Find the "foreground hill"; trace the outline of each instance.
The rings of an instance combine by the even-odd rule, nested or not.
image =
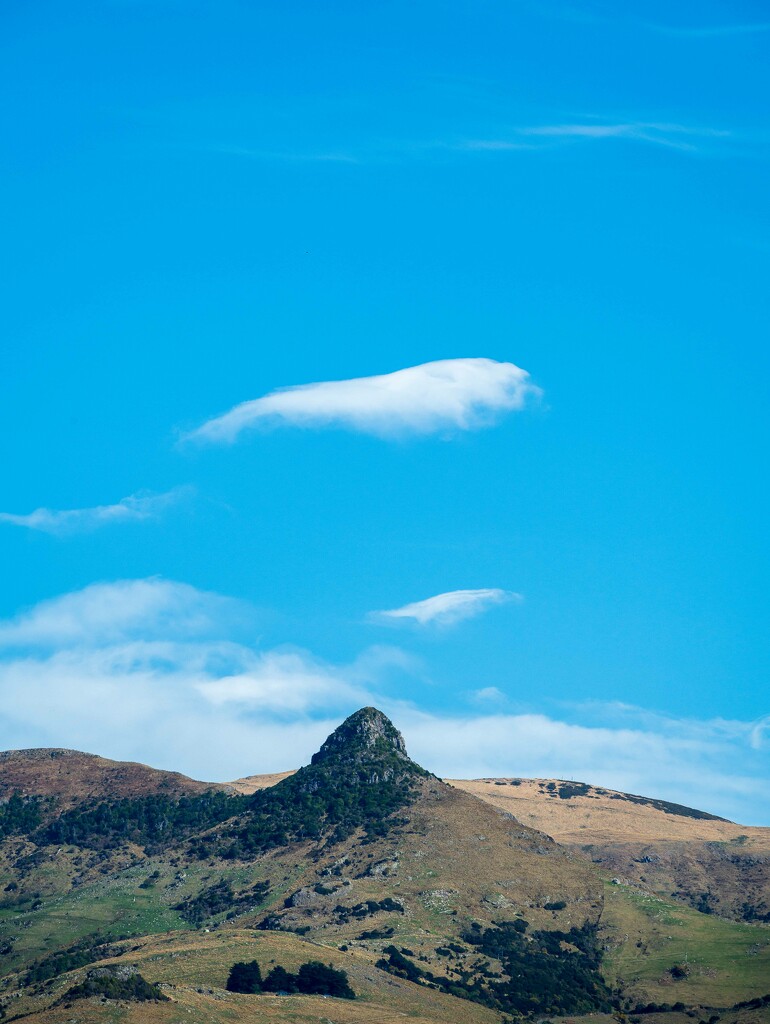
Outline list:
[[[401,736],[383,714],[368,707],[345,720],[305,767],[260,787],[253,778],[231,787],[170,793],[157,785],[116,795],[92,787],[85,773],[82,790],[64,789],[35,793],[34,786],[4,805],[6,838],[0,847],[0,944],[6,972],[0,1001],[10,1019],[100,1021],[369,1021],[385,1024],[407,1015],[417,1021],[490,1022],[521,1015],[536,1019],[654,1007],[729,1007],[770,990],[770,928],[736,924],[665,902],[631,885],[613,884],[589,858],[478,796],[442,782],[409,759]],[[321,961],[347,973],[357,1000],[322,1000],[318,995],[232,994],[222,990],[233,963],[256,959],[265,972],[275,966],[295,972],[302,963]],[[71,994],[99,987],[110,965],[141,974],[142,985],[171,1001],[120,1005]],[[750,1012],[766,1014],[762,999]]]
[[[667,802],[562,780],[483,779],[470,781],[453,779],[452,784],[553,837],[558,843],[590,858],[606,872],[622,881],[682,901],[699,910],[739,920],[770,922],[770,829],[738,825],[702,811]]]

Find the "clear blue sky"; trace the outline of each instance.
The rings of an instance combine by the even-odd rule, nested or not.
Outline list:
[[[73,746],[217,779],[300,764],[342,715],[371,700],[392,714],[416,757],[443,774],[562,775],[683,801],[750,822],[769,824],[770,706],[768,631],[768,100],[770,15],[760,2],[599,3],[505,0],[373,4],[154,0],[5,4],[1,18],[3,215],[0,526],[0,746]],[[463,396],[472,364],[494,382],[509,363],[527,371],[528,393],[496,403],[476,395],[470,419],[445,412],[446,388],[424,392],[427,370],[374,422],[364,378],[391,373],[443,360]],[[350,380],[346,389],[311,389],[250,408],[247,429],[220,438],[194,432],[237,406],[288,386]],[[332,409],[303,418],[280,403],[318,398]],[[468,589],[453,616],[439,603],[407,606]]]

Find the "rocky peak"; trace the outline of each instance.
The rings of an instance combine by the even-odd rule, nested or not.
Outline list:
[[[403,737],[388,718],[380,711],[373,707],[365,707],[348,717],[327,739],[316,754],[312,758],[312,765],[320,764],[333,758],[349,761],[371,760],[382,756],[388,760],[397,759],[409,762]]]

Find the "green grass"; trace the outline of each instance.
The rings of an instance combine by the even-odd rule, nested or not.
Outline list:
[[[707,915],[622,885],[607,885],[602,937],[609,948],[605,955],[604,972],[610,985],[621,985],[632,998],[645,1002],[698,1004],[723,1007],[770,991],[770,927],[738,923]],[[688,976],[677,981],[669,971],[675,965],[683,966]]]

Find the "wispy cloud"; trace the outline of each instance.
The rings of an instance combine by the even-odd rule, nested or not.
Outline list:
[[[47,601],[0,624],[0,748],[66,746],[182,771],[202,779],[220,780],[302,765],[343,717],[366,703],[380,706],[403,731],[411,754],[429,769],[449,778],[501,776],[561,777],[676,801],[748,822],[768,825],[766,793],[770,779],[766,754],[767,718],[757,722],[680,719],[622,705],[590,705],[579,722],[580,710],[558,715],[505,711],[504,694],[491,680],[474,695],[488,710],[460,715],[425,711],[389,696],[392,672],[417,672],[408,655],[394,648],[368,648],[347,664],[334,664],[294,647],[263,648],[238,640],[246,611],[239,602],[177,582],[152,579],[102,583]]]
[[[488,588],[459,590],[439,594],[423,600],[411,603],[396,609],[374,612],[370,614],[371,621],[389,622],[410,621],[421,625],[434,624],[442,626],[454,625],[465,619],[477,616],[492,606],[506,602],[523,600],[520,594],[500,589]]]
[[[693,140],[723,138],[729,136],[729,132],[712,128],[690,126],[673,123],[636,121],[612,122],[587,121],[582,123],[567,123],[521,126],[514,128],[501,138],[469,139],[462,144],[466,150],[501,151],[533,148],[532,140],[592,140],[625,139],[678,149],[691,150],[697,148]],[[530,139],[530,145],[522,142],[523,137]]]
[[[225,156],[241,157],[245,159],[257,161],[282,161],[292,163],[327,163],[354,164],[359,163],[359,158],[343,151],[321,151],[293,152],[289,150],[277,149],[260,149],[238,146],[217,145],[211,147],[210,151]]]
[[[27,514],[0,513],[0,521],[14,525],[59,536],[92,531],[103,526],[120,523],[144,521],[156,518],[167,508],[192,493],[191,487],[179,487],[160,494],[134,494],[122,499],[115,504],[78,509],[56,510],[41,507]]]
[[[770,714],[763,717],[753,724],[751,731],[750,738],[751,744],[754,749],[759,750],[766,748],[770,740]]]
[[[708,26],[671,26],[655,23],[643,22],[643,27],[658,33],[673,36],[696,38],[719,37],[756,34],[770,31],[770,22],[737,23]]]
[[[514,364],[482,358],[467,358],[436,361],[382,375],[294,386],[274,391],[262,397],[239,404],[223,415],[213,418],[185,436],[183,440],[217,443],[232,443],[246,430],[262,425],[288,425],[313,428],[341,427],[381,437],[390,437],[417,434],[423,435],[452,430],[467,430],[489,425],[499,414],[523,408],[528,400],[541,394],[540,389],[530,382],[528,373]]]

